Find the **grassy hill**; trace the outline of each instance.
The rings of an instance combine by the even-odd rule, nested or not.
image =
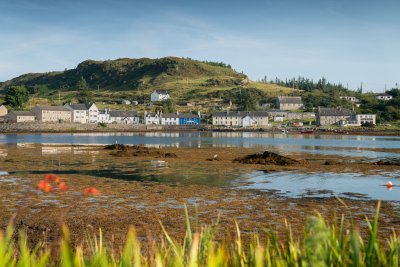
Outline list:
[[[15,85],[22,85],[28,88],[33,98],[33,104],[73,101],[78,91],[78,82],[83,77],[92,91],[96,102],[108,103],[112,100],[129,99],[143,101],[149,100],[150,93],[155,89],[166,89],[176,101],[213,101],[217,102],[226,101],[232,92],[242,89],[252,90],[266,97],[273,97],[279,94],[286,94],[294,91],[289,88],[277,85],[253,82],[244,73],[239,73],[224,63],[199,61],[185,58],[167,57],[159,59],[151,59],[147,58],[135,59],[124,58],[113,60],[101,61],[87,60],[81,63],[74,69],[44,73],[28,73],[5,82],[0,85],[3,89]]]

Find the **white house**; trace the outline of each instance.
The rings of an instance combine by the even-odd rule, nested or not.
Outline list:
[[[159,125],[161,123],[160,119],[160,115],[157,111],[157,113],[148,113],[145,110],[144,115],[143,123],[146,125],[154,124]]]
[[[126,105],[130,105],[131,103],[131,101],[125,99],[121,101],[121,104]]]
[[[152,92],[151,97],[151,101],[153,102],[160,101],[164,101],[170,98],[170,96],[167,91],[163,90],[156,90]]]
[[[94,103],[86,103],[82,104],[66,104],[65,107],[72,112],[72,122],[79,123],[97,123],[98,121],[99,111],[97,107]]]
[[[129,110],[112,110],[110,111],[109,112],[109,119],[110,123],[114,123],[133,124],[139,124],[139,118],[138,113],[137,111]]]
[[[253,116],[247,115],[242,118],[242,127],[252,127],[257,125],[256,119],[255,121],[252,117]]]
[[[165,113],[160,115],[160,124],[163,125],[179,125],[179,115],[174,113]]]
[[[98,121],[98,123],[110,123],[110,115],[109,110],[105,109],[106,110],[99,110]]]
[[[359,102],[359,101],[356,97],[352,96],[339,96],[339,98],[345,100],[349,101],[353,103]]]
[[[383,101],[391,100],[393,98],[392,95],[390,95],[386,93],[378,93],[380,94],[375,94],[375,98],[379,100],[385,100]]]

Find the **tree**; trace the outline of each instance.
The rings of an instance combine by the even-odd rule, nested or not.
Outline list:
[[[176,108],[175,104],[171,99],[167,99],[167,100],[163,102],[162,107],[163,114],[164,113],[174,113],[176,112]]]
[[[89,88],[88,87],[86,80],[81,76],[80,80],[77,82],[77,86],[79,90],[77,97],[78,102],[82,103],[91,102],[93,97],[93,95]]]
[[[25,86],[11,86],[7,91],[5,98],[5,100],[8,104],[14,108],[19,109],[23,108],[26,103],[29,99],[29,96],[28,91]]]
[[[89,89],[88,88],[88,86],[86,81],[83,77],[82,75],[80,79],[77,83],[77,86],[79,90]]]

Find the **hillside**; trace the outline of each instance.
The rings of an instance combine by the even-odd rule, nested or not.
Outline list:
[[[245,74],[237,72],[228,65],[216,62],[204,62],[186,58],[166,57],[167,58],[155,59],[144,58],[138,59],[131,59],[125,58],[113,60],[102,61],[86,60],[73,69],[44,73],[31,73],[22,75],[1,84],[0,95],[10,86],[21,85],[27,87],[31,96],[29,105],[42,104],[59,104],[65,102],[75,102],[78,91],[78,81],[84,78],[93,96],[93,101],[100,102],[106,105],[115,103],[122,99],[138,100],[142,104],[149,100],[151,92],[156,89],[168,90],[175,102],[195,102],[205,107],[220,105],[224,103],[229,103],[229,99],[237,97],[239,89],[250,90],[263,99],[281,94],[292,93],[292,89],[279,85],[254,82],[248,79]]]
[[[23,85],[30,87],[44,85],[51,89],[74,89],[77,83],[81,77],[85,78],[90,88],[96,88],[115,90],[126,90],[145,89],[149,87],[161,86],[167,83],[183,79],[216,78],[216,83],[226,83],[239,84],[242,80],[246,78],[246,75],[238,73],[225,64],[219,63],[208,63],[182,58],[166,57],[168,58],[154,59],[143,58],[141,59],[130,59],[126,58],[114,60],[100,61],[87,60],[81,63],[74,69],[66,70],[61,72],[39,73],[31,73],[20,76],[9,81],[5,82],[3,86],[16,85]],[[209,83],[214,83],[210,79]]]

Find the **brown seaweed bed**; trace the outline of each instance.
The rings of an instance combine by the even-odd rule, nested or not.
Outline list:
[[[350,171],[358,172],[399,170],[397,165],[379,165],[361,162],[346,158],[319,156],[313,158],[309,155],[294,154],[289,156],[299,161],[307,160],[307,164],[284,165],[252,164],[235,163],[234,159],[260,152],[254,149],[236,148],[185,148],[145,149],[150,153],[135,155],[116,156],[115,151],[106,150],[102,147],[25,145],[21,147],[7,146],[1,148],[8,152],[1,155],[2,163],[0,171],[8,171],[10,175],[0,176],[1,214],[0,227],[4,229],[14,214],[17,229],[26,229],[32,245],[39,239],[49,243],[57,241],[60,235],[59,226],[64,222],[70,227],[73,242],[80,242],[85,238],[85,234],[94,232],[101,228],[107,240],[118,246],[122,244],[129,225],[134,225],[141,239],[145,241],[161,235],[160,220],[173,237],[181,237],[184,233],[184,204],[187,204],[193,220],[198,209],[199,224],[210,223],[220,217],[220,226],[222,234],[233,229],[234,221],[238,222],[245,236],[249,236],[254,232],[262,233],[264,229],[284,230],[285,218],[291,224],[295,233],[301,233],[306,217],[319,212],[332,223],[335,214],[339,215],[343,214],[353,219],[356,225],[364,233],[368,232],[365,217],[371,218],[375,211],[376,201],[347,199],[343,201],[333,198],[303,198],[295,199],[280,197],[271,193],[254,190],[237,190],[230,187],[176,182],[171,183],[148,180],[137,181],[108,178],[101,178],[91,175],[82,175],[78,170],[106,170],[115,169],[142,161],[158,159],[155,155],[173,154],[177,157],[163,157],[170,168],[154,168],[147,172],[169,172],[170,176],[181,175],[179,166],[192,166],[210,172],[220,173],[223,180],[225,174],[245,172],[253,170],[279,171],[284,170],[306,171],[310,168],[314,171]],[[388,202],[382,202],[380,222],[381,238],[385,238],[393,229],[400,234],[400,219],[399,208]],[[70,190],[64,193],[44,193],[36,189],[37,182],[42,179],[44,174],[54,170],[59,171],[61,178],[70,186]],[[96,197],[84,197],[82,191],[85,186],[93,186],[101,190],[101,195]],[[328,160],[336,163],[325,165]],[[185,176],[191,177],[190,172]]]

